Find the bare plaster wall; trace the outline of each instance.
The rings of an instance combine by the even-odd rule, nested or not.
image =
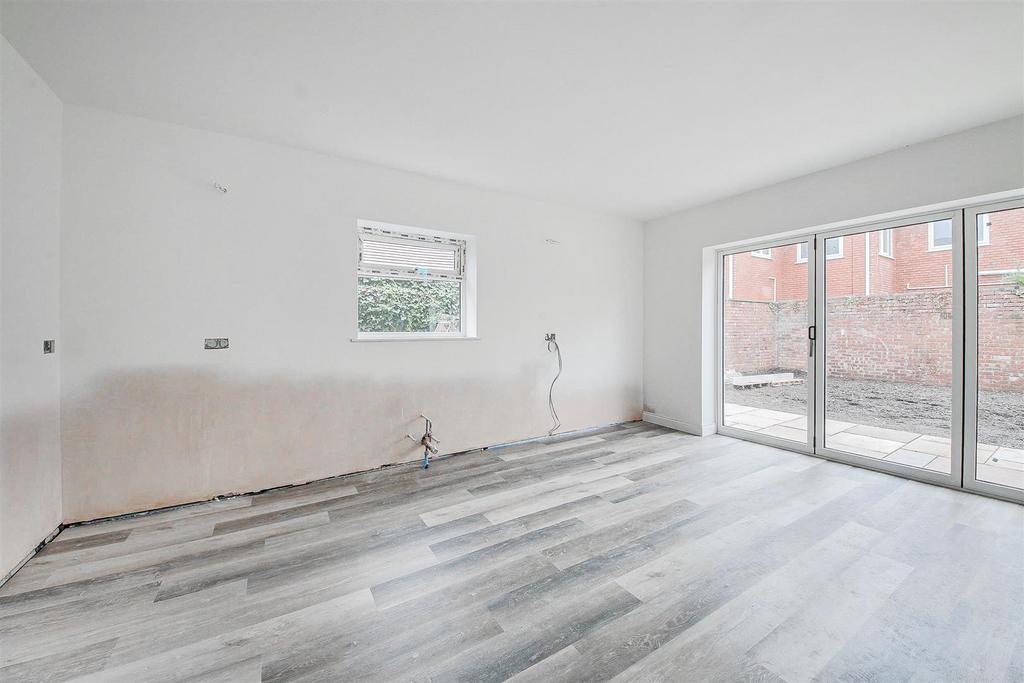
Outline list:
[[[543,343],[544,332],[557,332],[565,357],[565,371],[555,391],[564,430],[636,419],[641,413],[643,237],[640,223],[250,140],[68,105],[65,111],[62,295],[64,520],[76,521],[312,479],[413,459],[420,453],[404,435],[421,428],[420,412],[432,417],[443,453],[545,434],[549,426],[546,391],[557,364]],[[355,343],[356,220],[361,218],[476,235],[478,253],[478,340]],[[203,337],[229,336],[230,350],[203,351]],[[213,189],[214,181],[228,187],[227,195]]]
[[[59,228],[60,220],[62,103],[5,39],[0,36],[0,188],[0,404],[0,579],[17,566],[61,521],[61,469],[59,431],[59,356],[42,354],[42,340],[56,339],[59,354]]]

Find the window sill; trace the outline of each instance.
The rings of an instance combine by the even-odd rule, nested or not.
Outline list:
[[[479,341],[481,338],[477,336],[438,336],[434,337],[426,336],[409,336],[405,337],[365,337],[351,338],[350,341],[354,343],[396,342],[420,342],[425,341],[429,342],[442,341]]]

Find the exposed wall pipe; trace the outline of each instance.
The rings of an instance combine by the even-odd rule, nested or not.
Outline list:
[[[547,434],[553,435],[561,425],[561,423],[556,411],[553,400],[553,390],[556,383],[562,372],[563,365],[561,353],[556,338],[555,333],[547,333],[545,336],[548,352],[552,351],[552,346],[557,355],[558,370],[549,387],[549,409],[553,421],[553,425]]]
[[[438,452],[437,448],[432,445],[441,443],[432,436],[432,421],[424,415],[420,415],[425,421],[425,430],[423,436],[418,440],[413,436],[407,434],[407,437],[417,442],[424,447],[424,451],[422,465],[422,469],[428,469],[430,462],[430,455]]]
[[[870,261],[871,257],[870,242],[870,233],[866,232],[865,235],[865,296],[870,296],[871,286],[871,270]]]

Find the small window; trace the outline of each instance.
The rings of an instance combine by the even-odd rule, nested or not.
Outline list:
[[[829,238],[825,240],[825,254],[827,259],[837,259],[843,257],[843,237],[838,237],[834,238]]]
[[[772,251],[770,247],[766,249],[760,249],[751,251],[750,254],[755,257],[759,258],[768,259],[772,259]]]
[[[948,250],[952,248],[952,222],[949,218],[941,221],[931,222],[928,226],[928,251]],[[988,214],[980,214],[977,218],[977,245],[982,246],[989,244],[989,234],[990,222]]]
[[[466,282],[468,241],[449,234],[383,224],[359,222],[359,254],[357,280],[357,337],[364,338],[443,337],[467,337]]]
[[[893,233],[892,229],[886,229],[879,232],[879,254],[893,259]]]
[[[990,229],[991,223],[989,214],[979,214],[977,218],[978,244],[980,246],[988,245],[990,242]]]
[[[952,221],[948,219],[940,221],[932,222],[928,223],[928,251],[948,250],[952,248]]]
[[[843,255],[843,237],[831,238],[825,240],[825,250],[826,258],[831,259],[841,258]],[[796,263],[806,263],[808,259],[809,242],[797,243],[797,252]]]

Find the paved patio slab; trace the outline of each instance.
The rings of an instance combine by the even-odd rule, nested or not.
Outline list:
[[[1006,447],[998,447],[993,453],[994,457],[998,458],[1001,463],[1012,462],[1024,465],[1024,450]]]
[[[937,458],[930,454],[904,449],[900,449],[884,457],[886,461],[899,463],[916,467],[923,468],[927,466],[932,462],[936,460],[944,460],[949,461],[949,458]],[[948,472],[948,469],[944,471]]]
[[[1024,488],[1024,471],[1013,470],[1004,467],[985,464],[981,463],[977,465],[977,478],[982,481],[1018,488]]]
[[[949,439],[927,435],[922,435],[903,446],[907,450],[930,454],[936,457],[949,457],[951,453],[951,444]]]
[[[938,472],[950,473],[951,465],[951,444],[948,438],[920,434],[911,431],[876,427],[838,420],[826,419],[826,446],[833,449]],[[789,412],[725,403],[725,425],[743,430],[772,436],[803,444],[807,442],[807,416]],[[1024,450],[990,444],[978,443],[978,480],[1024,489]]]
[[[782,424],[769,427],[759,430],[760,433],[790,440],[802,443],[806,443],[808,439],[808,434],[806,429],[795,428]]]
[[[835,448],[849,452],[862,454],[881,459],[904,446],[905,442],[862,435],[847,431],[843,431],[826,437],[825,446],[829,448]]]
[[[845,430],[840,430],[851,434],[855,434],[904,443],[909,443],[921,435],[913,432],[863,425],[856,425]]]

